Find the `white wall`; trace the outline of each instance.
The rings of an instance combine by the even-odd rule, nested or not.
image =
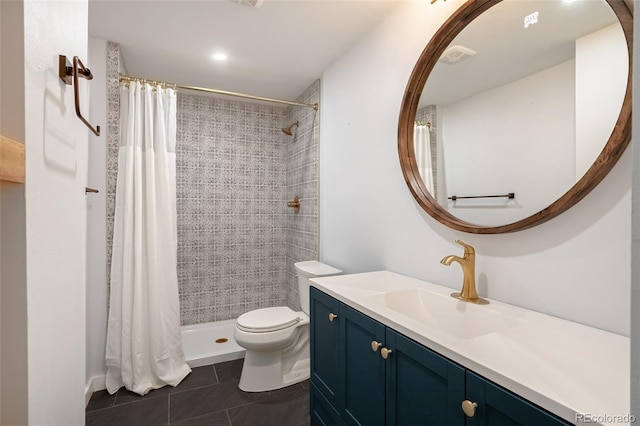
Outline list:
[[[463,1],[443,2],[406,2],[327,70],[323,75],[320,178],[321,259],[349,273],[385,269],[434,282],[453,288],[459,288],[462,280],[460,268],[443,266],[438,262],[447,254],[461,254],[461,248],[452,242],[458,237],[476,247],[478,284],[481,295],[619,333],[629,334],[630,254],[630,210],[631,154],[627,152],[616,167],[592,193],[563,215],[532,229],[504,235],[471,235],[448,229],[423,212],[413,199],[402,177],[397,151],[397,126],[401,100],[412,69],[420,53],[434,32]]]
[[[87,58],[88,7],[87,0],[65,1],[28,1],[24,3],[24,67],[25,83],[26,209],[27,298],[28,326],[28,407],[29,425],[80,425],[84,423],[85,349],[86,216],[86,204],[84,190],[86,185],[88,130],[74,114],[73,87],[64,85],[58,77],[58,55],[77,56],[90,68]],[[81,80],[82,110],[87,113],[87,81]]]
[[[544,209],[575,184],[575,94],[574,61],[568,61],[513,82],[441,107],[438,111],[439,142],[443,145],[442,159],[445,177],[447,196],[473,196],[515,193],[515,199],[499,198],[465,199],[447,202],[447,208],[454,216],[472,223],[493,226],[516,222]]]
[[[87,286],[86,301],[87,305],[86,354],[86,395],[89,399],[92,392],[101,389],[105,389],[106,364],[105,359],[107,318],[106,247],[106,153],[109,127],[105,125],[99,138],[90,134],[89,151],[88,187],[98,189],[100,193],[87,195],[87,251],[90,255],[87,259]],[[94,78],[90,86],[90,123],[107,123],[107,41],[89,38],[89,61]]]

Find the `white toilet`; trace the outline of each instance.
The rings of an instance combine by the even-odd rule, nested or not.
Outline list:
[[[309,323],[309,278],[336,275],[343,271],[317,261],[305,261],[294,264],[297,273],[301,307],[302,311],[296,312],[287,307],[273,307],[254,310],[243,314],[238,317],[234,334],[237,344],[246,349],[244,363],[239,384],[240,389],[247,392],[259,392],[277,389],[291,385],[310,378]]]

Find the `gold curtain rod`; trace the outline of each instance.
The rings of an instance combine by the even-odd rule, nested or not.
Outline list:
[[[174,89],[180,89],[204,92],[251,99],[256,100],[279,103],[296,106],[303,106],[312,108],[317,111],[318,109],[318,103],[312,104],[303,103],[271,98],[255,96],[246,94],[216,89],[182,85],[155,80],[151,80],[120,74],[120,81],[128,82],[135,81],[143,83],[148,83],[154,85],[162,85],[166,87],[173,87]]]

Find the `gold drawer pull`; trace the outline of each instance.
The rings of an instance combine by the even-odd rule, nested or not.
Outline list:
[[[334,320],[334,319],[338,318],[338,315],[331,313],[330,312],[328,316],[329,320],[329,321],[333,322]]]
[[[382,348],[381,350],[381,354],[382,358],[386,360],[392,352],[392,350],[387,348]]]
[[[476,410],[477,407],[477,403],[469,401],[470,400],[464,400],[461,405],[463,411],[467,417],[474,417]]]
[[[379,351],[378,350],[383,344],[374,340],[374,341],[371,342],[371,349],[375,352]]]

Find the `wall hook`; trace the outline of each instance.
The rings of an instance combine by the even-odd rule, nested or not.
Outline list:
[[[59,78],[67,85],[73,85],[74,87],[75,108],[76,114],[81,121],[98,137],[100,134],[100,126],[93,127],[82,115],[80,109],[80,102],[78,78],[81,77],[90,80],[94,78],[90,70],[84,66],[84,65],[76,55],[73,59],[73,64],[71,64],[65,55],[59,55]]]

